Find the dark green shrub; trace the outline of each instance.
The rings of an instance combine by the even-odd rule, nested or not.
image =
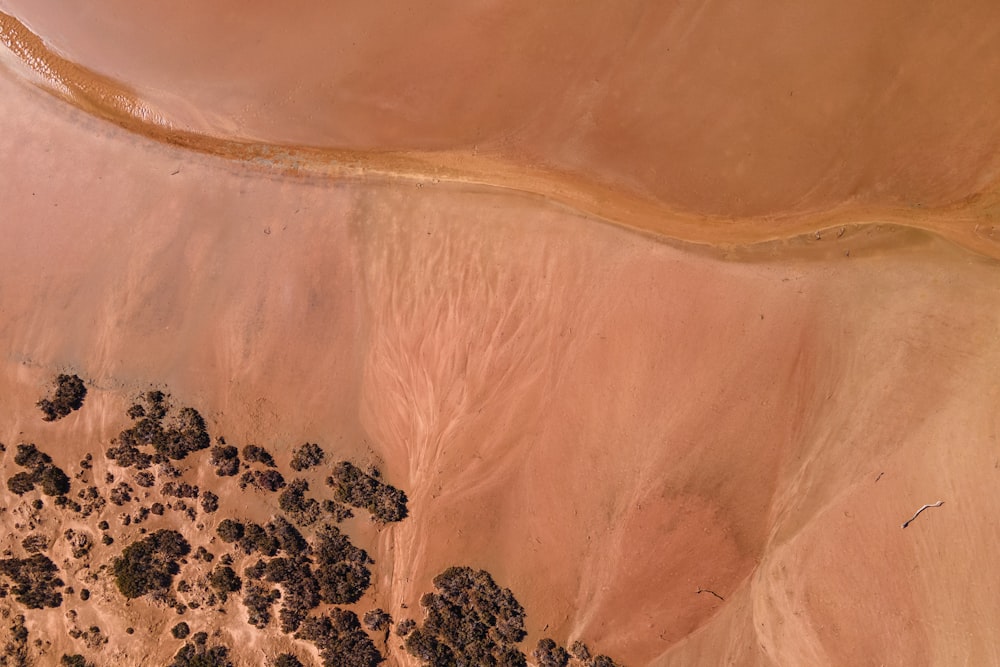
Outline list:
[[[187,637],[190,632],[190,628],[186,622],[180,622],[171,629],[171,633],[174,638],[179,639],[183,639]]]

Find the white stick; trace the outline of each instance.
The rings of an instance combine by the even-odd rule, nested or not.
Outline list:
[[[926,504],[921,507],[911,518],[902,525],[904,529],[912,522],[925,510],[929,508],[942,506],[944,503],[944,501],[939,501],[933,504]]]

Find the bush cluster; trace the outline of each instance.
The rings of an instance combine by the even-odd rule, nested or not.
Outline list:
[[[297,472],[309,469],[322,463],[325,458],[325,454],[321,447],[314,443],[305,443],[294,451],[290,463],[291,468]]]
[[[353,545],[347,536],[340,532],[337,527],[325,523],[317,532],[313,552],[316,562],[316,579],[319,585],[320,595],[323,601],[332,604],[350,604],[356,602],[370,585],[370,572],[367,565],[373,562],[365,551]]]
[[[531,654],[539,667],[566,667],[569,661],[570,656],[564,648],[560,646],[551,638],[544,638],[539,640],[537,646]]]
[[[242,454],[244,459],[251,463],[259,463],[269,467],[275,467],[275,462],[272,455],[265,449],[257,445],[249,444],[243,447]]]
[[[402,491],[384,483],[377,477],[365,473],[348,461],[341,461],[334,466],[333,473],[326,481],[333,489],[336,500],[354,507],[367,509],[375,520],[383,523],[400,521],[407,516],[407,495]]]
[[[212,448],[210,454],[210,464],[215,467],[215,471],[216,475],[221,477],[230,476],[235,476],[239,471],[240,461],[237,447],[220,444]]]
[[[38,553],[24,559],[10,558],[0,559],[0,573],[12,580],[14,584],[12,591],[15,599],[30,609],[54,608],[62,605],[63,595],[55,589],[63,587],[64,583],[58,576],[58,568],[53,561],[43,554]]]
[[[19,472],[7,479],[8,490],[18,495],[22,495],[31,491],[37,486],[47,496],[62,496],[70,491],[70,480],[63,470],[53,464],[51,457],[37,449],[36,445],[23,443],[18,445],[14,460],[17,465],[26,468],[26,472]]]
[[[452,567],[435,577],[433,583],[438,592],[425,594],[420,602],[425,609],[426,615],[423,626],[410,632],[405,641],[407,651],[427,665],[499,665],[518,667],[526,666],[526,658],[515,645],[524,639],[524,610],[509,589],[499,587],[487,572],[466,567]]]
[[[168,667],[232,667],[232,663],[228,658],[228,648],[220,645],[208,647],[206,633],[197,633],[193,638],[193,643],[187,643],[177,652]]]
[[[59,374],[55,379],[55,392],[51,398],[44,398],[38,401],[37,405],[43,413],[43,421],[54,421],[69,415],[72,411],[79,410],[82,406],[87,390],[82,380],[76,375]]]
[[[240,477],[239,486],[241,490],[249,486],[255,489],[271,492],[275,492],[284,487],[286,483],[281,473],[274,469],[269,469],[265,470],[254,470],[248,471]]]
[[[375,667],[385,660],[372,641],[362,628],[357,617],[353,612],[334,607],[324,616],[311,616],[305,619],[295,637],[311,642],[318,648],[323,667]]]
[[[312,498],[308,498],[304,495],[309,489],[308,481],[301,479],[296,479],[291,482],[279,496],[279,508],[288,515],[299,525],[306,526],[313,524],[320,518],[321,508],[319,502]]]
[[[209,448],[210,440],[205,421],[197,410],[190,407],[184,407],[178,410],[173,420],[168,423],[164,422],[169,410],[165,395],[159,391],[150,391],[128,410],[127,415],[134,420],[133,426],[119,433],[116,445],[106,451],[106,456],[124,467],[146,468],[153,462],[163,462],[183,459],[191,452]],[[150,446],[154,451],[153,457],[143,452],[139,448]]]
[[[172,585],[173,577],[180,570],[177,560],[187,555],[190,551],[190,545],[178,531],[161,529],[125,548],[120,556],[113,561],[112,569],[118,589],[126,598],[136,598],[153,591],[165,591]]]

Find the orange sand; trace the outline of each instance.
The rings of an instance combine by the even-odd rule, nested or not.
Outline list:
[[[338,22],[361,40],[343,61],[328,58],[348,38],[304,39],[317,17],[305,13],[281,30],[262,31],[268,12],[243,14],[224,44],[214,38],[231,5],[201,15],[183,62],[162,63],[171,44],[133,27],[192,19],[193,4],[132,11],[132,3],[112,3],[76,24],[72,12],[5,0],[0,8],[16,14],[70,58],[129,84],[188,129],[217,135],[360,148],[481,149],[508,164],[583,172],[581,183],[616,184],[650,206],[729,214],[796,213],[855,200],[867,213],[795,218],[786,228],[743,219],[704,234],[715,246],[693,246],[602,224],[541,189],[497,187],[359,172],[342,181],[308,169],[299,175],[167,145],[104,123],[1,72],[0,214],[0,441],[38,441],[72,474],[84,451],[100,452],[123,425],[122,409],[134,393],[156,382],[207,415],[213,434],[266,444],[286,459],[293,444],[315,440],[340,456],[375,462],[410,496],[410,519],[378,532],[357,521],[350,528],[378,563],[371,600],[399,618],[419,614],[418,599],[441,568],[458,563],[489,569],[528,609],[529,648],[541,636],[578,639],[628,665],[844,665],[999,664],[1000,587],[989,575],[998,538],[997,431],[1000,289],[997,263],[926,232],[884,223],[912,202],[942,204],[974,194],[995,175],[997,120],[985,115],[995,90],[988,6],[956,17],[946,40],[939,15],[884,9],[774,9],[743,16],[710,4],[695,16],[644,16],[640,6],[584,16],[580,4],[538,9],[529,23],[513,10],[470,9],[435,24],[433,7],[411,15],[379,8]],[[124,626],[143,627],[144,602],[121,607],[108,589],[98,622],[112,636],[106,664],[135,664],[139,652],[163,663],[178,648],[161,626],[126,641]],[[943,232],[988,255],[989,195],[969,205],[903,220]],[[76,370],[93,385],[84,410],[56,424],[41,423],[32,407],[54,372]],[[287,641],[204,610],[186,620],[218,624],[245,665]],[[540,30],[557,19],[563,30],[523,39],[552,57],[527,48],[497,72],[483,66],[508,24]],[[575,52],[608,59],[628,36],[630,47],[617,63],[579,66],[610,77],[599,85],[565,75]],[[398,89],[403,64],[431,78],[413,80],[403,113],[370,114]],[[52,653],[79,649],[41,613],[29,612],[29,628],[53,642]],[[646,72],[640,65],[666,43],[685,65]],[[585,126],[571,138],[553,128],[587,111],[613,134]],[[356,78],[349,98],[340,85],[359,62],[377,62],[378,76]],[[255,74],[225,101],[211,85],[246,71]],[[299,63],[266,58],[292,40],[311,51]],[[498,114],[481,128],[460,112],[469,99]],[[834,220],[844,228],[748,246],[741,241],[827,227]],[[328,97],[271,92],[328,80]],[[873,79],[827,90],[869,61]],[[243,508],[227,497],[223,509],[265,516],[275,503]],[[663,125],[653,99],[686,110]],[[541,68],[529,89],[514,85],[532,62]],[[389,664],[413,665],[392,637]],[[900,529],[920,504],[946,501]],[[391,17],[377,39],[362,27]],[[514,99],[486,99],[483,92],[511,90]],[[698,232],[694,218],[678,216],[677,225]],[[787,30],[817,22],[824,31]],[[775,39],[749,41],[758,28]]]

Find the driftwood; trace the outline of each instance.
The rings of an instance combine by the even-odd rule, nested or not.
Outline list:
[[[942,506],[944,503],[944,501],[939,501],[933,504],[926,504],[921,507],[909,520],[902,524],[902,528],[904,529],[911,523],[924,511],[929,508]]]

